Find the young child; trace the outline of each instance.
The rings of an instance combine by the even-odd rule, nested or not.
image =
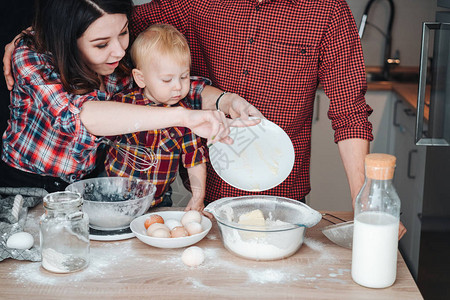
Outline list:
[[[201,101],[201,93],[206,84],[210,83],[207,79],[196,77],[190,77],[190,70],[191,58],[188,44],[184,36],[171,25],[155,24],[140,34],[134,42],[131,48],[131,57],[135,67],[132,72],[137,87],[114,96],[113,100],[121,102],[143,105],[169,107],[179,106],[189,109],[188,101]],[[185,210],[197,210],[202,211],[204,207],[207,156],[206,151],[200,140],[190,129],[183,127],[172,127],[157,130],[140,132],[113,137],[113,141],[133,145],[145,146],[155,154],[157,161],[156,165],[145,171],[133,167],[133,162],[126,161],[116,149],[111,147],[108,151],[105,163],[105,168],[108,176],[129,176],[151,181],[157,188],[152,206],[156,206],[163,201],[163,197],[176,177],[179,162],[182,162],[188,171],[192,196]]]

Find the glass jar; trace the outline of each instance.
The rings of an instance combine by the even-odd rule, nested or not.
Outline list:
[[[384,154],[368,154],[365,159],[365,182],[356,199],[355,204],[354,226],[351,271],[353,280],[360,285],[372,288],[384,288],[392,285],[396,278],[399,221],[400,217],[400,200],[392,183],[396,160],[395,156]]]
[[[65,191],[47,194],[43,199],[44,209],[44,213],[40,219],[40,244],[42,260],[42,265],[46,270],[57,273],[66,273],[78,271],[86,267],[89,263],[89,249],[90,245],[89,238],[89,225],[88,216],[81,210],[83,199],[79,193]]]

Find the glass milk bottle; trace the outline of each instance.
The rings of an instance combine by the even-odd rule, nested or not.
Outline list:
[[[86,267],[89,263],[89,223],[87,214],[81,211],[83,197],[78,193],[64,191],[47,194],[43,199],[44,209],[44,213],[40,220],[40,242],[42,261],[42,267],[49,271],[57,273],[68,273],[77,271]]]
[[[392,184],[396,160],[395,156],[384,154],[368,154],[365,159],[365,182],[356,199],[355,208],[351,272],[353,280],[360,285],[372,288],[384,288],[392,285],[396,278],[398,238],[400,211],[400,200]]]

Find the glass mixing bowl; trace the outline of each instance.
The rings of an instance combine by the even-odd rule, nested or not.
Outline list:
[[[256,260],[272,260],[281,259],[292,255],[300,248],[303,242],[306,229],[315,225],[321,220],[321,214],[303,203],[298,201],[287,198],[272,196],[244,196],[240,197],[223,198],[208,204],[205,210],[213,214],[219,226],[223,243],[226,249],[238,256],[249,259]],[[246,215],[255,210],[259,210],[264,217],[264,225],[243,224],[238,221],[241,216]]]
[[[101,177],[77,181],[67,186],[66,190],[80,193],[83,198],[83,211],[89,216],[89,226],[95,229],[108,231],[128,228],[132,220],[144,214],[149,208],[153,200],[156,188],[152,183],[143,180],[124,177]]]

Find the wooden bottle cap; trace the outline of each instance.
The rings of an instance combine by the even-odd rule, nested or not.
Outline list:
[[[395,167],[396,157],[392,155],[380,153],[375,153],[371,154],[368,154],[365,158],[366,177],[373,179],[380,180],[389,180],[393,178]]]

